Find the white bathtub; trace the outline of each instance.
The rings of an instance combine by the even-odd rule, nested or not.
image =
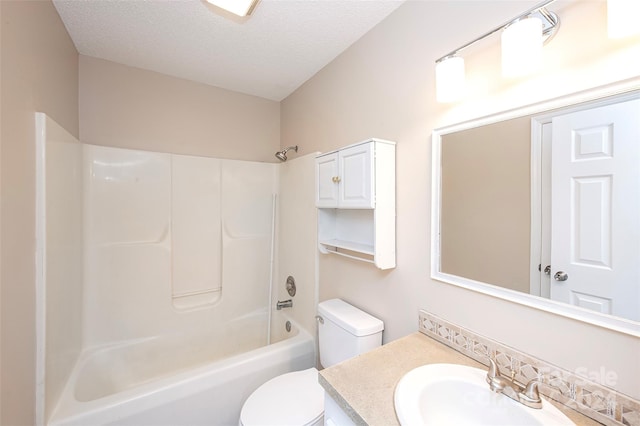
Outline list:
[[[185,338],[151,338],[85,351],[80,358],[50,419],[48,425],[105,425],[110,424],[139,426],[180,425],[237,425],[242,404],[254,389],[269,379],[278,375],[315,366],[314,337],[294,324],[290,332],[285,331],[286,316],[279,313],[273,319],[272,344],[230,356],[229,349],[219,350],[220,345],[206,345],[207,336],[199,336],[199,345],[185,344]],[[241,339],[233,338],[232,347],[242,350]],[[240,321],[238,328],[253,329]]]

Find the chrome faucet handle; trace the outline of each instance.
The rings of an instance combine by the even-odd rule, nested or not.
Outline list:
[[[528,407],[538,409],[542,408],[542,400],[540,396],[538,386],[542,383],[541,379],[537,378],[528,382],[524,390],[519,396],[519,401]]]
[[[499,377],[501,374],[500,370],[497,364],[494,360],[493,358],[489,357],[489,363],[490,363],[488,372],[487,373],[487,377],[496,378],[494,377]]]
[[[523,393],[529,399],[533,401],[539,401],[541,400],[538,387],[540,383],[542,383],[541,379],[534,379],[530,381],[527,384]]]
[[[489,364],[490,362],[489,369],[487,375],[489,377],[498,377],[502,376],[502,373],[497,363],[493,358],[489,357]],[[510,375],[510,380],[515,383],[515,379],[517,372],[517,371],[513,369],[509,369]]]
[[[507,384],[505,379],[501,375],[500,369],[495,361],[489,356],[489,368],[486,375],[486,381],[489,385],[490,389],[495,392],[500,392],[504,389]]]
[[[552,383],[552,380],[556,377],[546,374],[541,374],[536,378],[529,381],[525,387],[523,393],[526,398],[531,401],[537,403],[541,403],[541,399],[539,389],[539,385],[543,385],[553,389],[554,390],[560,392],[561,395],[562,393],[560,388]]]

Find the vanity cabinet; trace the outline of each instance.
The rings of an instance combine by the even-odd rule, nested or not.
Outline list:
[[[372,263],[381,269],[395,268],[395,143],[379,139],[370,139],[316,157],[316,205],[318,209],[318,238],[320,251],[325,254],[335,254]]]
[[[340,406],[327,392],[325,392],[324,405],[324,425],[345,426],[356,426],[356,424]]]

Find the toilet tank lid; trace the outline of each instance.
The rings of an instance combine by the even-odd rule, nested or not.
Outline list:
[[[356,336],[365,336],[380,332],[384,329],[384,325],[382,321],[363,311],[347,303],[340,299],[332,299],[319,303],[318,310],[320,316],[333,322],[337,325]]]

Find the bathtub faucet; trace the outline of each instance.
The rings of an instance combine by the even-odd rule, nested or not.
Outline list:
[[[277,310],[280,310],[284,308],[289,308],[293,306],[292,298],[287,300],[283,301],[278,301],[276,306]]]

